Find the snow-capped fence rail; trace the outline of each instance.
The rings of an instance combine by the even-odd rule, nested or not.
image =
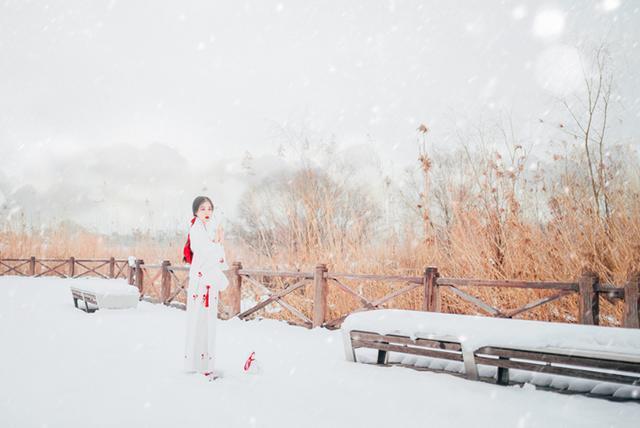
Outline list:
[[[571,296],[578,297],[578,312],[577,323],[597,326],[600,322],[600,299],[604,298],[611,302],[622,300],[625,307],[620,325],[631,328],[640,328],[639,306],[640,294],[640,273],[630,274],[628,281],[621,286],[602,283],[594,272],[584,271],[576,282],[499,280],[491,280],[441,277],[436,267],[427,267],[421,276],[375,275],[329,272],[326,264],[320,263],[310,272],[245,269],[240,262],[234,262],[227,273],[231,283],[226,293],[229,304],[228,316],[247,317],[273,303],[277,304],[292,314],[296,323],[309,328],[323,326],[329,328],[337,328],[350,313],[381,308],[388,302],[415,290],[420,291],[423,311],[442,312],[442,293],[446,291],[476,307],[488,315],[500,318],[512,318],[549,303]],[[38,259],[31,257],[27,259],[0,259],[0,275],[13,274],[27,276],[55,275],[75,278],[91,275],[107,278],[128,278],[129,283],[138,287],[142,298],[164,304],[185,307],[177,299],[180,294],[186,295],[188,266],[173,266],[166,260],[159,264],[146,264],[140,258],[118,259],[113,257],[106,259]],[[534,290],[552,290],[553,294],[545,296],[514,309],[504,309],[493,306],[462,289],[466,287],[516,288]],[[356,289],[345,284],[346,280],[367,281],[402,284],[402,287],[375,299],[365,296],[361,286]],[[340,293],[355,299],[359,303],[358,307],[340,316],[331,318],[327,298],[329,292]],[[249,308],[241,310],[242,288],[249,286],[262,298]],[[306,309],[283,299],[296,291],[311,296]],[[275,280],[288,281],[278,292],[269,288]]]

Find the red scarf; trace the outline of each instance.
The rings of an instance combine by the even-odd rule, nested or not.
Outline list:
[[[187,240],[183,249],[183,261],[189,264],[191,264],[193,257],[193,251],[191,250],[190,243],[190,234],[188,234]],[[195,223],[196,217],[195,215],[190,222],[192,226]]]

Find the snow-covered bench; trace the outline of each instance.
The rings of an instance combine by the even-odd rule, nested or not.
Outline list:
[[[345,320],[342,326],[346,357],[349,361],[360,361],[378,364],[407,366],[420,370],[444,371],[475,380],[485,380],[507,385],[529,383],[545,388],[599,395],[609,395],[617,398],[640,399],[640,330],[546,322],[401,310],[377,310],[351,314]]]
[[[139,299],[139,292],[137,288],[128,284],[125,280],[119,279],[108,279],[86,278],[84,279],[75,279],[70,287],[75,307],[83,310],[87,312],[93,312],[100,308],[114,309],[135,308]],[[84,303],[84,308],[78,305],[79,300]]]

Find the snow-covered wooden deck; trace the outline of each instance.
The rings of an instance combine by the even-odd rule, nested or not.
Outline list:
[[[384,369],[345,361],[341,332],[322,329],[310,330],[271,320],[243,322],[237,319],[219,322],[219,366],[225,377],[210,384],[202,377],[181,372],[185,315],[183,311],[142,301],[136,309],[102,310],[88,314],[74,308],[68,288],[74,279],[4,277],[0,280],[0,426],[41,427],[141,426],[164,427],[358,427],[404,426],[545,427],[635,427],[640,419],[640,405],[633,403],[618,403],[578,396],[563,396],[526,387],[503,387],[460,379],[450,375],[416,371],[399,368]],[[243,374],[243,363],[252,350],[263,371],[257,375]]]

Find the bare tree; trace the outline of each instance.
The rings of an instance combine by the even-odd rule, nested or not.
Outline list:
[[[245,192],[239,203],[239,217],[243,224],[236,227],[236,233],[249,247],[275,261],[277,253],[298,256],[301,260],[308,256],[324,253],[341,254],[352,247],[359,248],[364,246],[373,239],[373,233],[380,216],[380,210],[364,187],[335,180],[322,170],[304,167],[294,171],[277,172],[265,178]]]
[[[607,185],[607,167],[605,158],[606,134],[608,124],[614,76],[610,66],[610,58],[604,46],[602,45],[594,51],[592,59],[592,67],[589,71],[583,66],[584,92],[575,96],[571,102],[565,98],[560,100],[572,119],[572,127],[567,127],[560,123],[560,128],[582,144],[586,161],[588,177],[593,198],[594,213],[597,218],[605,220],[605,225],[610,219],[610,200]]]
[[[432,220],[430,216],[429,202],[430,200],[430,171],[432,167],[432,161],[427,152],[427,141],[426,136],[430,129],[422,123],[417,130],[419,135],[418,140],[419,161],[423,180],[422,189],[419,194],[419,202],[417,206],[421,216],[423,226],[424,240],[425,242],[430,243],[434,242],[433,230],[434,228]]]

